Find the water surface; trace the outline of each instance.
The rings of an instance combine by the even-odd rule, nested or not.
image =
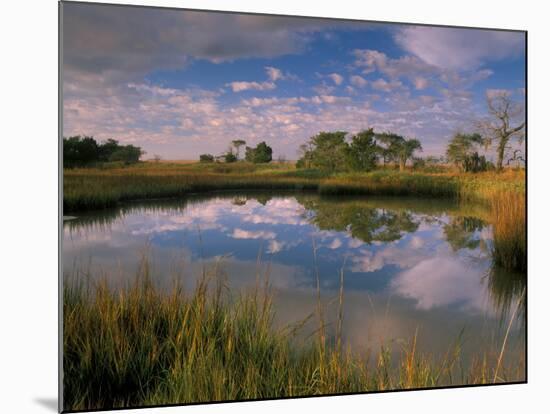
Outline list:
[[[169,286],[176,276],[191,287],[203,268],[219,266],[232,290],[239,291],[254,286],[259,276],[268,276],[273,289],[277,325],[285,325],[299,322],[316,310],[318,276],[329,334],[334,334],[338,312],[338,296],[343,274],[344,309],[343,340],[353,351],[378,350],[381,344],[392,344],[393,352],[399,352],[401,344],[417,335],[419,352],[442,358],[457,346],[461,347],[465,366],[481,356],[500,351],[504,333],[524,285],[524,278],[491,267],[492,230],[485,220],[487,213],[481,206],[462,207],[451,201],[404,198],[323,198],[315,194],[279,194],[250,193],[202,195],[175,201],[155,201],[128,204],[120,208],[84,214],[64,223],[63,260],[65,276],[88,273],[94,277],[106,277],[115,288],[134,278],[142,255],[150,257],[153,277],[158,286]],[[518,319],[513,323],[505,354],[507,363],[514,367],[524,356],[524,325],[520,308]],[[315,330],[317,322],[312,318],[301,330],[304,337]]]

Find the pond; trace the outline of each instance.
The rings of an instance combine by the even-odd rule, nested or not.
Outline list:
[[[441,359],[460,347],[464,365],[475,363],[486,354],[500,351],[503,338],[524,287],[526,278],[493,268],[491,256],[492,228],[484,219],[487,213],[482,206],[461,206],[453,201],[406,198],[354,197],[323,198],[316,194],[279,193],[275,194],[258,193],[225,193],[191,196],[181,200],[153,201],[127,204],[118,208],[79,215],[64,222],[63,251],[64,276],[105,277],[116,287],[134,278],[143,254],[149,257],[154,281],[160,286],[169,287],[176,276],[192,287],[202,269],[217,266],[222,269],[231,290],[238,292],[255,286],[259,276],[269,278],[274,297],[275,323],[282,326],[301,322],[316,310],[318,282],[329,334],[335,334],[340,289],[343,285],[343,342],[353,352],[378,351],[381,345],[391,344],[392,352],[398,352],[402,343],[416,336],[418,352]],[[524,311],[521,305],[510,327],[504,358],[512,367],[524,359],[525,347]],[[316,330],[317,324],[313,316],[300,330],[305,338]]]

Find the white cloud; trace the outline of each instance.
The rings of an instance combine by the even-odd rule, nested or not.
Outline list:
[[[327,76],[337,85],[341,85],[344,79],[340,74],[336,73],[332,73]]]
[[[267,251],[268,251],[268,253],[274,254],[279,252],[283,250],[285,244],[276,240],[271,240],[269,243]]]
[[[382,78],[380,78],[375,81],[371,82],[371,84],[372,88],[381,91],[386,92],[390,92],[396,89],[402,88],[404,86],[403,85],[400,81],[396,80],[389,81],[389,82]]]
[[[275,239],[276,235],[274,232],[268,231],[252,231],[244,230],[237,227],[230,236],[237,239]]]
[[[456,257],[436,257],[420,261],[417,265],[399,274],[391,283],[391,287],[397,294],[415,300],[419,309],[430,309],[441,306],[447,306],[459,303],[468,308],[482,309],[486,303],[484,290],[482,286],[483,279],[480,279],[481,270],[473,267]]]
[[[366,86],[368,82],[362,77],[358,75],[354,75],[350,77],[350,81],[353,85],[361,88]]]
[[[524,50],[525,38],[523,33],[513,32],[452,28],[407,26],[400,29],[395,35],[396,42],[405,50],[421,59],[428,64],[447,69],[465,70],[475,68],[488,61],[500,59],[521,54]]]
[[[407,55],[396,59],[392,59],[382,52],[376,50],[366,49],[355,49],[352,53],[355,57],[354,65],[360,68],[364,74],[371,73],[377,71],[391,78],[395,78],[406,77],[410,78],[421,75],[426,76],[433,76],[441,71],[434,66],[426,63],[414,56]]]
[[[261,91],[272,90],[276,88],[275,83],[271,82],[261,82],[263,83],[256,82],[238,81],[234,81],[236,82],[231,82],[225,85],[230,87],[235,92],[240,92],[248,90],[257,90]]]
[[[333,249],[333,250],[337,249],[342,246],[342,242],[339,238],[335,238],[328,246],[329,249]]]
[[[265,68],[269,78],[272,82],[276,82],[278,80],[284,79],[284,76],[281,70],[274,67],[269,67],[269,66]]]

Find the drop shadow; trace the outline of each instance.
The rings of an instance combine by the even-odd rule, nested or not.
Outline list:
[[[58,412],[58,399],[56,398],[36,398],[35,397],[34,402],[46,408],[51,411],[56,412]]]

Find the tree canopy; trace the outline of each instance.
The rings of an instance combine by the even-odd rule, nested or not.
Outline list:
[[[405,169],[407,161],[413,157],[416,151],[422,151],[422,146],[419,140],[415,139],[406,139],[399,135],[392,133],[381,133],[376,135],[376,139],[386,147],[380,145],[380,151],[386,161],[392,161],[398,164],[401,171]]]
[[[379,155],[378,146],[375,139],[375,134],[372,128],[360,132],[352,137],[347,153],[348,153],[348,159],[351,169],[359,171],[369,171],[375,168],[378,156]]]
[[[67,138],[63,138],[63,165],[68,168],[77,167],[84,167],[100,163],[116,161],[120,161],[128,164],[138,162],[140,158],[145,152],[139,147],[131,145],[120,145],[119,142],[113,139],[109,139],[102,143],[98,143],[92,136],[74,136]]]
[[[256,147],[246,147],[246,151],[245,156],[246,161],[254,163],[267,163],[271,162],[272,158],[272,148],[264,142],[260,142]]]

